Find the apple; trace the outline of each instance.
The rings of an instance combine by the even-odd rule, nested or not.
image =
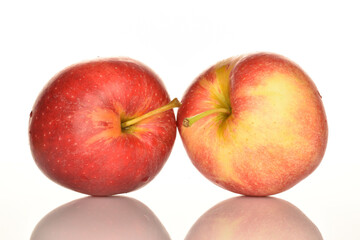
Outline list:
[[[216,64],[199,76],[188,89],[183,98],[177,116],[177,126],[185,148],[193,164],[207,178],[219,186],[236,193],[253,196],[265,196],[279,193],[292,187],[311,173],[318,166],[322,159],[326,148],[328,133],[327,121],[321,97],[314,83],[304,71],[297,65],[284,57],[270,53],[256,53],[227,59]]]
[[[109,239],[154,240],[170,240],[170,236],[162,224],[152,211],[145,205],[139,201],[128,197],[118,196],[110,197],[87,197],[70,202],[59,207],[49,213],[41,219],[34,229],[31,236],[30,240],[80,240],[84,239],[89,240]]]
[[[299,209],[287,201],[271,197],[260,198],[258,197],[246,197],[242,196],[229,199],[222,202],[213,207],[200,217],[192,227],[184,240],[213,240],[224,239],[229,240],[246,239],[250,240],[259,239],[267,239],[286,240],[290,239],[305,240],[322,240],[323,238],[319,230],[313,222]]]
[[[33,157],[37,165],[45,175],[57,183],[72,190],[90,195],[103,196],[128,192],[139,188],[150,182],[161,169],[169,156],[176,136],[176,123],[174,113],[172,109],[180,104],[176,99],[170,102],[168,94],[162,82],[154,72],[140,62],[126,58],[106,58],[81,63],[70,66],[54,76],[41,92],[36,101],[30,115],[29,132],[30,145]]]

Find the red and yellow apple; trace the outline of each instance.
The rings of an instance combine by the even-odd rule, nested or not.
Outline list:
[[[216,64],[199,76],[189,88],[182,99],[182,106],[178,109],[177,121],[178,129],[187,152],[194,165],[203,175],[216,184],[231,191],[245,195],[264,196],[279,193],[290,188],[310,174],[319,164],[323,157],[327,142],[328,130],[326,117],[320,94],[312,80],[300,67],[291,61],[279,55],[268,53],[258,53],[228,59]]]
[[[39,95],[30,115],[29,134],[31,151],[35,162],[45,175],[60,185],[85,194],[101,196],[128,192],[140,188],[153,179],[163,166],[171,151],[176,135],[176,122],[172,108],[180,105],[176,99],[169,103],[169,96],[162,82],[154,72],[141,63],[130,59],[120,58],[111,58],[84,62],[68,67],[52,78]]]

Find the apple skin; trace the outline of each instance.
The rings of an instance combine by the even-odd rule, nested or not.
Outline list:
[[[233,192],[251,196],[264,196],[280,193],[292,187],[311,173],[321,163],[327,144],[328,130],[325,112],[320,95],[314,83],[304,71],[294,63],[284,57],[270,53],[257,53],[228,59],[218,63],[210,68],[198,77],[189,88],[182,99],[182,106],[178,109],[177,125],[185,148],[192,162],[201,173],[215,184]],[[221,108],[228,109],[230,113],[214,113],[199,120],[189,127],[182,126],[183,120],[208,110]]]
[[[168,158],[174,143],[176,135],[176,123],[173,109],[155,115],[127,128],[122,129],[120,124],[125,121],[142,115],[169,103],[169,97],[163,84],[157,75],[143,64],[128,58],[109,58],[84,62],[68,67],[53,77],[38,96],[30,116],[29,131],[30,145],[33,157],[37,165],[45,175],[60,185],[82,193],[97,196],[112,195],[132,191],[141,187],[152,180],[159,172]]]
[[[243,239],[252,240],[267,239],[286,240],[290,239],[303,240],[322,240],[323,238],[319,230],[313,222],[299,209],[290,203],[284,200],[271,197],[266,197],[262,198],[256,197],[246,197],[242,196],[229,199],[222,202],[213,207],[200,217],[192,227],[184,240],[216,240],[221,239],[232,240]]]

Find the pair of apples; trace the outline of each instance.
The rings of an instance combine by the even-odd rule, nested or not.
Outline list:
[[[158,76],[150,69],[139,62],[123,58],[99,59],[70,66],[53,77],[38,96],[30,116],[29,133],[31,150],[36,163],[45,175],[60,185],[82,193],[97,196],[105,196],[128,192],[140,188],[152,180],[159,172],[168,158],[175,140],[177,127],[187,152],[195,167],[206,177],[217,185],[233,192],[253,196],[264,196],[279,193],[288,189],[310,174],[319,164],[326,149],[328,130],[326,116],[320,95],[314,83],[299,66],[284,57],[269,53],[257,53],[227,59],[216,64],[200,75],[187,90],[180,104],[177,99],[170,101],[168,93]],[[179,107],[176,120],[172,108]]]

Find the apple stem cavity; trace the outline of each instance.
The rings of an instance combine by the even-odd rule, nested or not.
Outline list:
[[[151,111],[143,115],[129,120],[121,123],[121,128],[125,128],[135,124],[143,120],[152,116],[166,111],[181,106],[181,104],[176,97],[173,100],[166,105]]]
[[[229,109],[225,108],[214,108],[216,109],[211,109],[203,112],[194,116],[187,118],[184,119],[182,124],[183,124],[184,127],[189,127],[197,121],[209,115],[216,113],[221,113],[230,114],[231,112]]]

